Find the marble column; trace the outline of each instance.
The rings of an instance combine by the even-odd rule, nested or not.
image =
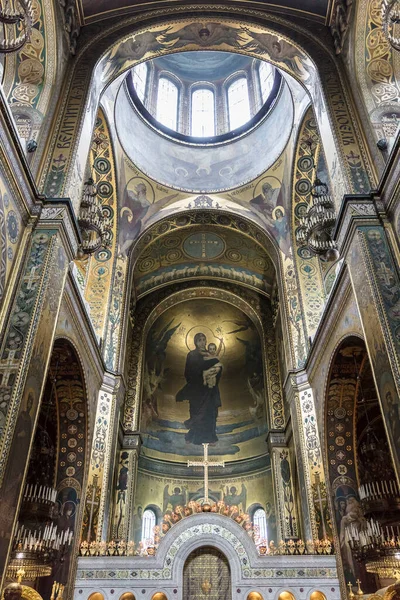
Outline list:
[[[20,251],[24,253],[15,287],[12,302],[1,333],[0,360],[0,400],[1,404],[0,469],[0,564],[5,566],[11,549],[12,535],[18,515],[26,475],[29,463],[30,448],[32,443],[48,366],[53,344],[54,335],[69,263],[76,254],[79,236],[69,201],[65,199],[54,199],[45,203],[35,226],[26,241],[26,247]],[[3,568],[2,577],[6,574]]]

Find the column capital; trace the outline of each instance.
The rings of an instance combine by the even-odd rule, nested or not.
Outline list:
[[[37,226],[39,228],[45,226],[47,229],[51,224],[59,229],[65,250],[70,261],[76,257],[78,246],[81,240],[80,232],[70,199],[68,198],[59,198],[57,199],[46,200],[42,208]]]
[[[128,433],[124,434],[122,440],[121,449],[130,450],[136,450],[137,453],[139,453],[141,448],[142,440],[141,436],[139,432]]]
[[[290,372],[286,379],[285,386],[285,394],[287,398],[289,404],[291,404],[297,392],[300,392],[310,387],[308,379],[308,373],[304,370],[299,371]]]
[[[273,448],[282,447],[286,447],[286,436],[284,430],[270,430],[267,436],[268,450],[271,455]]]
[[[356,227],[363,225],[369,225],[380,224],[380,217],[384,212],[384,207],[375,192],[368,194],[344,195],[337,219],[333,236],[336,241],[343,256],[348,252]]]

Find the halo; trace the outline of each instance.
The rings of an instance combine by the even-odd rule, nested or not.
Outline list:
[[[194,349],[194,347],[190,347],[188,341],[189,335],[191,334],[193,339],[196,334],[202,332],[200,333],[205,333],[206,331],[210,332],[211,336],[207,336],[207,343],[215,343],[218,349],[220,341],[209,327],[205,325],[196,325],[189,329],[186,334],[185,342],[188,349],[190,351]],[[223,341],[221,351],[219,358],[222,358],[225,352],[225,344]],[[193,342],[191,346],[194,346]]]
[[[277,220],[276,215],[276,211],[280,210],[281,211],[283,216],[285,215],[285,210],[283,206],[278,205],[278,206],[275,207],[272,212],[272,218],[275,220]]]
[[[277,177],[273,176],[266,176],[268,177],[264,177],[258,181],[254,189],[253,194],[253,199],[257,197],[261,192],[262,194],[262,187],[264,183],[268,181],[270,183],[274,190],[281,187],[282,183]],[[274,182],[270,181],[270,180],[274,180]],[[275,185],[272,185],[273,182]],[[277,182],[277,186],[276,184],[275,182]]]

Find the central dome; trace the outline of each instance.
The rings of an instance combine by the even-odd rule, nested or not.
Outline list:
[[[137,109],[150,124],[161,132],[181,140],[193,143],[205,143],[220,142],[241,135],[255,125],[270,109],[279,91],[281,79],[279,72],[269,63],[246,56],[228,52],[205,51],[179,53],[158,58],[139,64],[132,69],[127,80],[129,92]]]

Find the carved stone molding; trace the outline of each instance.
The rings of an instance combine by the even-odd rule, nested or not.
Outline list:
[[[371,224],[379,218],[372,194],[363,196],[359,195],[345,195],[343,201],[338,217],[334,236],[343,257],[346,253],[351,241],[354,230],[355,224],[360,225]]]
[[[334,0],[331,14],[330,27],[333,38],[336,54],[340,54],[343,48],[346,36],[350,23],[350,17],[353,1],[354,0]]]
[[[69,41],[69,50],[71,55],[75,56],[77,47],[77,43],[80,32],[80,23],[78,13],[78,11],[75,0],[59,0],[59,3],[63,12],[64,22],[64,28]]]

